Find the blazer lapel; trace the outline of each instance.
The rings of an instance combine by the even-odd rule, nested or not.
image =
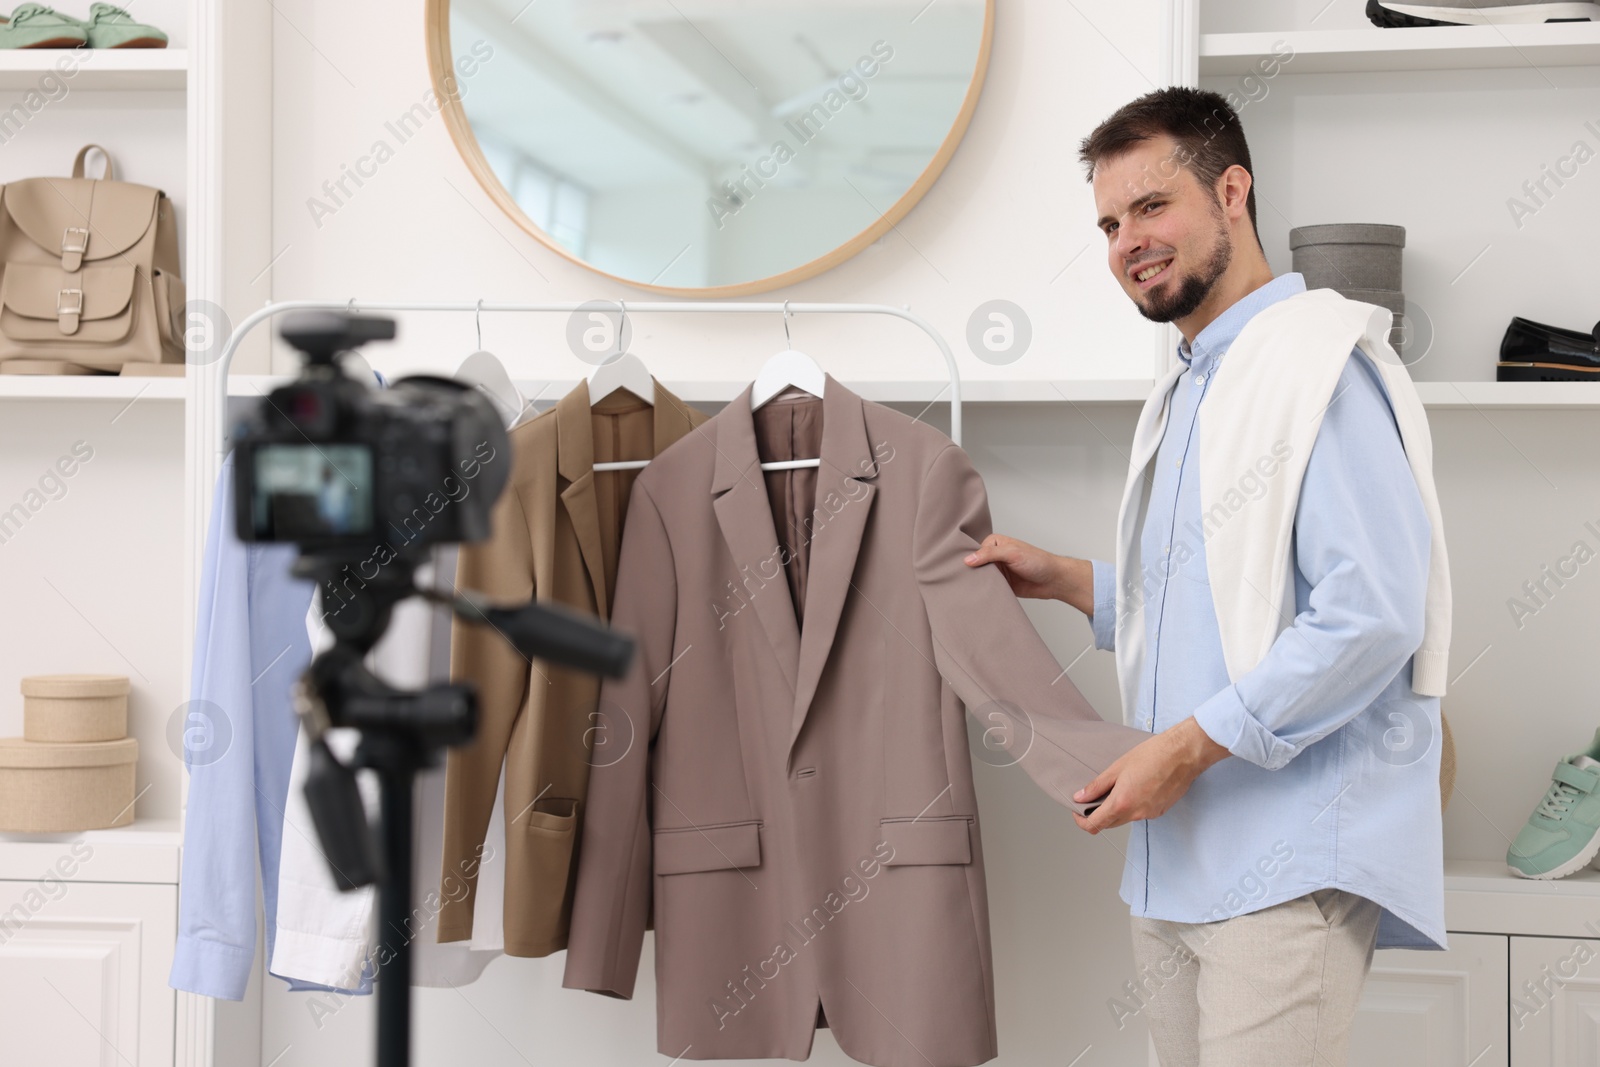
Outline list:
[[[746,621],[732,617],[753,609],[768,638],[787,686],[795,687],[800,650],[800,636],[756,448],[750,404],[749,386],[715,418],[717,454],[712,486],[714,512],[737,569],[734,578],[718,592],[718,613],[724,616],[724,625],[737,625]]]
[[[791,748],[800,731],[832,648],[844,604],[850,590],[857,557],[875,495],[876,462],[866,430],[862,399],[829,376],[825,380],[821,458],[811,527],[802,533],[811,540],[803,630],[801,636],[798,679],[789,742]]]
[[[595,499],[592,419],[587,382],[581,382],[558,402],[556,410],[558,441],[558,473],[569,483],[560,495],[577,538],[584,563],[592,584],[598,616],[603,621],[607,620],[609,596],[606,584],[597,506]]]

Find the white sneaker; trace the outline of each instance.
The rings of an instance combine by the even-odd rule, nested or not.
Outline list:
[[[1393,2],[1389,0],[1369,0],[1365,11],[1369,20],[1381,27],[1401,27],[1443,25],[1496,25],[1574,21],[1600,21],[1600,2],[1550,2],[1546,0],[1434,0],[1430,3]]]

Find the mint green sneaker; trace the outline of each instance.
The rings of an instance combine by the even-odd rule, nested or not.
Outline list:
[[[1600,730],[1596,731],[1594,742],[1588,751],[1569,756],[1555,766],[1550,787],[1507,851],[1507,864],[1512,874],[1531,879],[1554,879],[1567,876],[1585,868],[1600,852]]]
[[[65,16],[42,4],[36,3],[24,3],[15,8],[8,20],[0,15],[0,49],[59,48],[74,48],[83,46],[89,37],[79,21]]]
[[[135,21],[127,11],[109,3],[97,2],[91,4],[89,20],[73,20],[86,32],[88,47],[100,49],[121,48],[167,48],[168,36],[156,27]]]

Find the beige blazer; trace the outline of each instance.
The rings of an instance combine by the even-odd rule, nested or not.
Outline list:
[[[463,941],[472,936],[479,863],[504,760],[506,849],[504,931],[506,954],[529,957],[545,956],[565,946],[576,870],[573,860],[588,774],[588,733],[593,727],[600,682],[595,677],[526,660],[492,630],[455,620],[452,633],[452,678],[476,684],[480,724],[473,742],[447,753],[439,942]],[[591,407],[586,382],[569,392],[556,407],[510,431],[511,480],[494,507],[490,540],[461,548],[456,584],[502,602],[551,601],[604,618],[608,615],[629,494],[637,471],[594,472],[594,462],[652,457],[708,418],[687,406],[657,382],[654,408],[626,392],[615,393]]]
[[[748,389],[703,427],[660,455],[634,484],[612,623],[640,643],[630,674],[601,687],[606,729],[596,738],[564,986],[631,998],[648,918],[654,917],[659,1053],[688,1058],[807,1057],[816,1027],[826,1024],[851,1058],[883,1067],[954,1067],[981,1063],[997,1055],[994,985],[980,826],[964,711],[979,717],[989,762],[1016,763],[1059,802],[1147,735],[1099,718],[1041,640],[996,567],[968,568],[962,560],[991,530],[985,490],[966,453],[932,428],[857,396],[829,376],[823,400],[776,401],[752,415]],[[820,443],[820,470],[763,474],[760,461],[815,456]],[[790,589],[804,589],[800,613]]]

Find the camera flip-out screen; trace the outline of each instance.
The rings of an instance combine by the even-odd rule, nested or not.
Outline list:
[[[372,533],[373,504],[373,459],[370,447],[358,444],[262,444],[255,449],[255,489],[252,512],[255,535],[258,540],[301,541]]]

